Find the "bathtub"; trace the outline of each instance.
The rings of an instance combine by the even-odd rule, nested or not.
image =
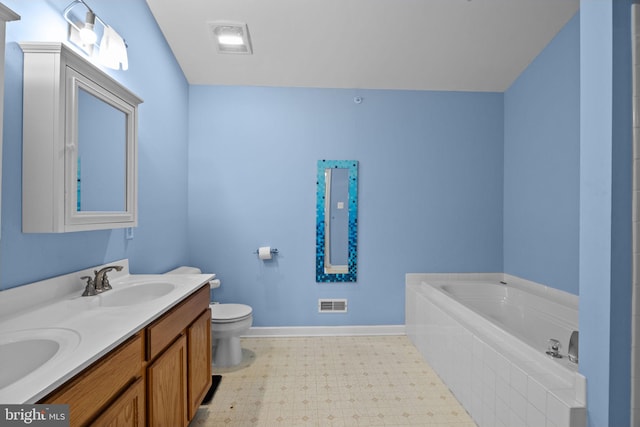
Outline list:
[[[410,339],[480,427],[493,426],[577,427],[586,425],[586,380],[578,371],[578,365],[568,360],[566,354],[571,333],[578,330],[578,297],[573,295],[505,274],[425,274],[414,273],[406,275],[406,331]],[[552,358],[546,354],[550,338],[559,341],[561,358]]]

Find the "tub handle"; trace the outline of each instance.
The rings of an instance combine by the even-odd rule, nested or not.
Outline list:
[[[568,347],[568,357],[570,361],[574,363],[578,363],[579,341],[579,335],[578,331],[573,330],[571,334]]]

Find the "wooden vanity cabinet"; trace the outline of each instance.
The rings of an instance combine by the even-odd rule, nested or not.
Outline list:
[[[152,323],[37,403],[70,404],[70,427],[95,426],[133,427],[154,426],[185,427],[194,416],[201,402],[211,385],[211,316],[209,306],[209,285],[206,284]]]
[[[170,426],[175,427],[186,426],[195,414],[201,401],[211,385],[211,350],[210,339],[211,316],[209,306],[209,288],[208,284],[150,325],[147,329],[147,384],[148,426]]]

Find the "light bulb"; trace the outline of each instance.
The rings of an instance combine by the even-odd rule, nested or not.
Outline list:
[[[84,45],[92,45],[96,43],[97,39],[97,35],[94,30],[95,20],[95,14],[90,11],[86,13],[86,21],[83,27],[79,31],[79,35],[81,40]]]
[[[94,26],[91,24],[86,24],[83,28],[79,30],[79,34],[83,44],[86,45],[94,45],[97,40],[97,36],[94,30],[93,29]]]

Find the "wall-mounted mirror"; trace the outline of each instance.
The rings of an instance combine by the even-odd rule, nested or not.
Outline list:
[[[89,90],[79,86],[77,92],[77,137],[78,143],[77,166],[77,212],[90,211],[121,212],[126,211],[126,193],[127,137],[126,133],[127,125],[127,113],[104,101],[97,95],[92,94]]]
[[[23,232],[63,232],[130,227],[137,226],[137,106],[143,101],[108,75],[62,43],[19,43],[24,52],[23,125]]]
[[[319,160],[317,167],[317,213],[316,236],[316,282],[355,282],[357,278],[357,177],[358,162],[354,160]]]

